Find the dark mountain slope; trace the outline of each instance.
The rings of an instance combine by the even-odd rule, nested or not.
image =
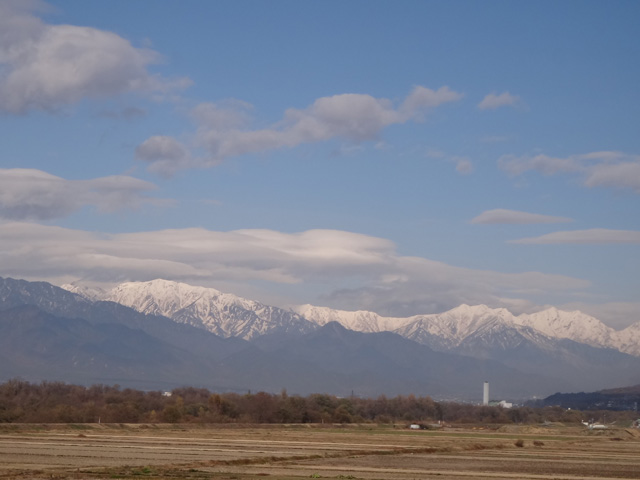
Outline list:
[[[84,320],[95,325],[107,323],[124,325],[132,329],[140,330],[168,344],[184,349],[210,360],[216,360],[251,347],[249,343],[241,339],[235,338],[224,339],[214,334],[192,326],[177,323],[165,317],[142,314],[132,309],[113,302],[91,302],[78,295],[44,282],[30,282],[0,277],[0,310],[25,305],[33,305],[45,312],[58,316]]]
[[[99,383],[116,383],[144,388],[158,388],[191,384],[200,384],[204,378],[212,377],[216,371],[213,365],[205,363],[189,352],[165,343],[141,331],[116,324],[92,324],[80,319],[58,317],[47,313],[33,306],[21,306],[0,312],[0,350],[4,359],[0,368],[2,378],[21,377],[31,380],[58,380],[82,384]]]
[[[504,342],[498,337],[480,339],[476,337],[456,348],[451,352],[494,360],[514,369],[530,374],[541,375],[563,381],[563,389],[576,391],[590,389],[611,387],[616,385],[640,382],[640,358],[623,353],[613,349],[598,348],[565,339],[547,339],[543,342],[535,342],[526,337],[512,343]]]
[[[302,363],[315,365],[316,369],[341,375],[343,385],[341,394],[348,394],[352,390],[360,395],[368,396],[382,393],[393,394],[406,393],[426,394],[438,397],[453,397],[479,400],[483,380],[491,381],[495,393],[510,398],[522,398],[542,392],[560,384],[538,375],[525,375],[491,360],[480,360],[462,356],[437,352],[393,333],[364,333],[348,330],[334,321],[316,331],[291,341],[287,341],[278,345],[272,340],[267,348],[285,363],[294,365]]]

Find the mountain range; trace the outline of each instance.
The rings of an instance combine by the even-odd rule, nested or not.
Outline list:
[[[123,283],[108,291],[90,289],[80,285],[66,285],[61,288],[42,282],[0,279],[0,380],[18,376],[32,380],[58,380],[88,383],[104,382],[146,388],[166,388],[188,384],[226,391],[269,390],[303,394],[321,392],[340,395],[427,394],[436,398],[479,399],[483,381],[490,380],[494,394],[511,400],[545,395],[559,391],[593,390],[640,383],[640,323],[618,332],[586,314],[549,309],[535,314],[515,316],[505,309],[463,305],[444,313],[400,318],[383,317],[371,312],[348,312],[307,305],[282,309],[216,290],[163,280]]]
[[[593,317],[578,311],[563,311],[551,308],[532,314],[514,315],[505,308],[491,308],[484,305],[462,305],[441,314],[418,315],[404,318],[386,317],[367,311],[344,311],[309,305],[296,306],[286,309],[269,306],[210,288],[196,287],[181,283],[158,279],[147,282],[131,282],[123,283],[108,291],[93,290],[71,285],[62,285],[64,289],[79,294],[89,300],[106,300],[130,307],[142,313],[165,316],[179,322],[202,328],[224,337],[238,337],[249,341],[262,335],[288,332],[307,333],[330,322],[338,322],[347,329],[367,333],[389,331],[441,351],[457,350],[462,351],[469,350],[473,344],[502,342],[503,348],[527,341],[543,346],[554,340],[565,339],[599,348],[609,348],[640,357],[640,321],[621,331],[614,330]]]

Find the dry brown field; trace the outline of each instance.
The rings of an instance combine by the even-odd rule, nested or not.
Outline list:
[[[303,425],[258,426],[108,425],[6,425],[0,425],[0,479],[133,479],[152,478],[175,479],[229,479],[244,480],[268,477],[274,479],[387,479],[394,480],[438,478],[444,480],[497,479],[536,479],[559,480],[640,478],[640,431],[620,428],[601,431],[590,431],[583,427],[555,426],[449,427],[436,431],[429,430],[413,431],[401,426],[309,426]]]

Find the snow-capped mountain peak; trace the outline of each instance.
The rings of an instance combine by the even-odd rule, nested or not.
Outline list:
[[[307,304],[298,306],[291,307],[291,310],[311,321],[321,326],[331,322],[337,322],[351,330],[365,332],[377,332],[394,330],[410,322],[411,318],[384,317],[369,311],[351,311],[337,310],[325,307],[320,307]]]
[[[514,317],[509,311],[503,308],[494,309],[484,305],[471,306],[464,304],[438,315],[433,316],[432,322],[440,324],[442,329],[450,332],[451,339],[455,342],[459,342],[485,325],[490,322],[503,324],[512,325]]]
[[[515,324],[513,314],[504,308],[492,308],[485,305],[472,306],[464,304],[440,314],[421,315],[413,317],[413,321],[395,331],[401,335],[427,345],[437,350],[447,350],[459,348],[465,344],[479,343],[487,345],[496,342],[506,348],[507,345],[513,345],[526,339],[538,342],[541,340],[528,329]]]
[[[514,318],[517,324],[530,327],[554,338],[564,338],[587,344],[592,346],[618,348],[618,333],[595,318],[579,311],[563,311],[554,307],[532,314],[522,314]]]
[[[211,288],[196,286],[160,279],[146,282],[129,282],[123,283],[104,293],[100,299],[115,302],[129,307],[146,314],[168,317],[179,323],[184,323],[208,330],[218,335],[226,337],[237,337],[248,339],[271,333],[292,331],[308,332],[315,328],[314,324],[294,313],[246,299]]]
[[[177,312],[195,304],[206,298],[216,298],[222,294],[218,290],[159,279],[146,282],[127,282],[118,285],[104,295],[103,299],[126,305],[143,313],[171,317]]]

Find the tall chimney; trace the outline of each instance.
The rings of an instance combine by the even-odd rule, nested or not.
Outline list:
[[[488,405],[489,403],[489,382],[485,381],[484,383],[483,396],[483,405]]]

